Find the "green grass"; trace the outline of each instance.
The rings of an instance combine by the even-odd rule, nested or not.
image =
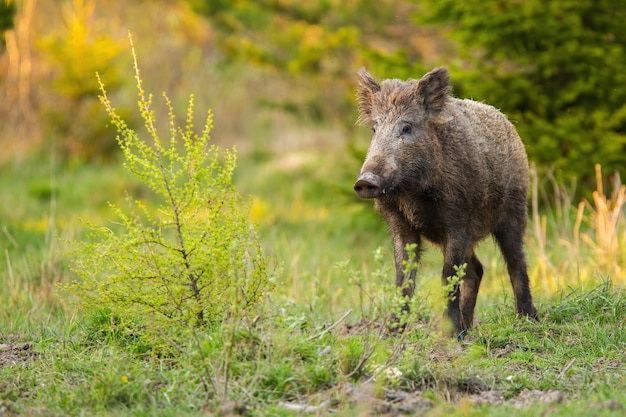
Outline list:
[[[295,310],[289,313],[277,312],[262,319],[253,327],[240,326],[235,332],[227,402],[218,396],[225,388],[216,379],[215,386],[206,391],[197,370],[193,369],[192,352],[166,357],[154,357],[135,348],[142,342],[97,331],[97,323],[88,325],[70,320],[61,332],[34,328],[20,337],[34,343],[31,349],[22,352],[19,363],[0,368],[2,404],[14,413],[49,415],[198,415],[203,410],[218,410],[231,402],[249,410],[251,415],[291,415],[280,402],[316,405],[326,402],[341,415],[369,415],[350,393],[350,388],[376,376],[367,403],[378,408],[393,392],[404,391],[430,399],[429,414],[451,413],[455,415],[502,415],[514,411],[518,415],[566,415],[574,410],[577,415],[609,414],[623,412],[625,373],[626,330],[623,323],[626,301],[623,291],[604,285],[591,292],[562,298],[546,310],[546,316],[539,324],[519,319],[500,305],[494,304],[463,344],[441,337],[435,320],[411,326],[405,334],[394,338],[383,338],[375,325],[349,331],[341,327],[317,337],[323,324]],[[224,333],[216,330],[203,336],[202,345],[207,355],[216,357],[212,364],[217,375],[223,374]],[[558,391],[561,402],[547,404],[537,400],[517,409],[525,390]],[[499,392],[501,401],[496,404],[478,405],[477,401],[490,391]],[[366,355],[369,359],[361,370],[356,370]],[[398,370],[396,376],[386,376],[388,369]],[[353,330],[359,324],[352,321]]]
[[[599,274],[565,277],[561,289],[553,293],[534,286],[541,318],[538,323],[515,317],[506,271],[493,244],[486,241],[479,253],[486,267],[485,283],[478,300],[476,326],[462,343],[443,337],[440,327],[443,306],[439,287],[440,255],[429,248],[420,267],[415,319],[403,334],[389,335],[385,319],[393,304],[393,273],[389,237],[383,224],[370,206],[351,196],[352,166],[341,165],[341,148],[329,159],[316,154],[293,166],[276,166],[274,157],[243,156],[238,165],[237,182],[243,193],[254,196],[253,216],[268,254],[274,261],[277,287],[254,312],[258,319],[206,329],[195,339],[165,350],[138,335],[125,333],[111,325],[110,317],[102,312],[84,316],[65,303],[54,285],[71,277],[56,236],[82,236],[81,216],[103,224],[109,217],[107,201],[122,202],[125,191],[144,193],[143,189],[117,166],[52,168],[47,160],[4,169],[0,181],[0,241],[4,263],[0,272],[0,414],[41,416],[90,415],[153,416],[238,414],[284,416],[303,415],[305,409],[317,416],[331,411],[342,416],[392,415],[400,411],[410,415],[513,416],[623,415],[626,405],[626,294],[619,279]],[[551,259],[562,258],[559,244],[544,248]],[[537,254],[530,250],[531,268],[538,268]],[[560,237],[550,228],[548,236],[556,241]]]

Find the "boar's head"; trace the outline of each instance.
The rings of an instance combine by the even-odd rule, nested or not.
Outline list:
[[[373,134],[366,158],[354,187],[357,194],[363,198],[380,198],[395,192],[402,192],[409,188],[414,191],[428,187],[429,178],[439,164],[441,146],[437,136],[436,125],[446,121],[445,107],[451,93],[448,71],[444,68],[436,68],[419,80],[409,80],[405,82],[394,79],[385,80],[379,83],[366,69],[360,69],[357,96],[360,114],[358,123],[371,126]]]

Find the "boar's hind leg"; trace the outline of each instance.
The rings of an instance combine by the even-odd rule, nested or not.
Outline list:
[[[466,329],[472,327],[475,306],[478,293],[483,274],[483,267],[481,263],[474,253],[472,252],[467,261],[466,275],[463,279],[463,283],[461,286],[461,293],[460,306],[462,326]]]
[[[494,232],[494,236],[501,249],[504,258],[506,263],[516,302],[516,312],[520,315],[528,316],[537,319],[538,315],[533,303],[529,285],[529,280],[527,272],[527,264],[523,248],[523,227],[514,227],[514,225],[508,224]]]

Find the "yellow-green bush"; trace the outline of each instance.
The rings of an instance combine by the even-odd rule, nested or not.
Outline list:
[[[160,204],[154,207],[129,194],[126,207],[111,206],[115,220],[110,227],[91,225],[91,239],[71,243],[72,269],[81,278],[66,286],[87,310],[104,310],[111,313],[115,323],[154,336],[165,335],[169,338],[223,321],[228,317],[242,318],[270,287],[267,264],[249,216],[250,203],[239,194],[231,182],[236,160],[235,150],[226,150],[222,158],[218,147],[209,143],[213,117],[209,111],[202,134],[194,133],[193,116],[193,95],[190,99],[185,124],[178,126],[169,98],[163,95],[169,110],[169,138],[163,141],[156,127],[156,120],[151,108],[152,96],[145,95],[137,67],[135,66],[141,116],[145,122],[146,138],[129,128],[113,107],[102,85],[102,102],[120,135],[117,139],[124,155],[126,168],[153,192]]]

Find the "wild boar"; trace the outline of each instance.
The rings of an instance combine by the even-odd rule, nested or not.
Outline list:
[[[503,255],[514,292],[516,313],[536,319],[538,313],[532,301],[523,242],[527,218],[528,162],[524,146],[512,123],[496,108],[480,102],[452,97],[449,75],[446,68],[436,68],[417,80],[388,79],[379,82],[363,68],[359,72],[357,96],[360,115],[357,123],[371,126],[373,134],[365,161],[353,188],[360,197],[374,200],[375,206],[385,220],[392,234],[396,272],[396,284],[405,296],[412,297],[414,292],[415,270],[405,276],[403,261],[407,260],[406,244],[416,244],[419,248],[423,237],[443,249],[442,283],[446,286],[449,277],[455,275],[455,266],[467,265],[461,285],[456,285],[448,298],[446,314],[460,338],[472,325],[477,296],[484,269],[474,250],[478,243],[490,235],[494,237]]]

